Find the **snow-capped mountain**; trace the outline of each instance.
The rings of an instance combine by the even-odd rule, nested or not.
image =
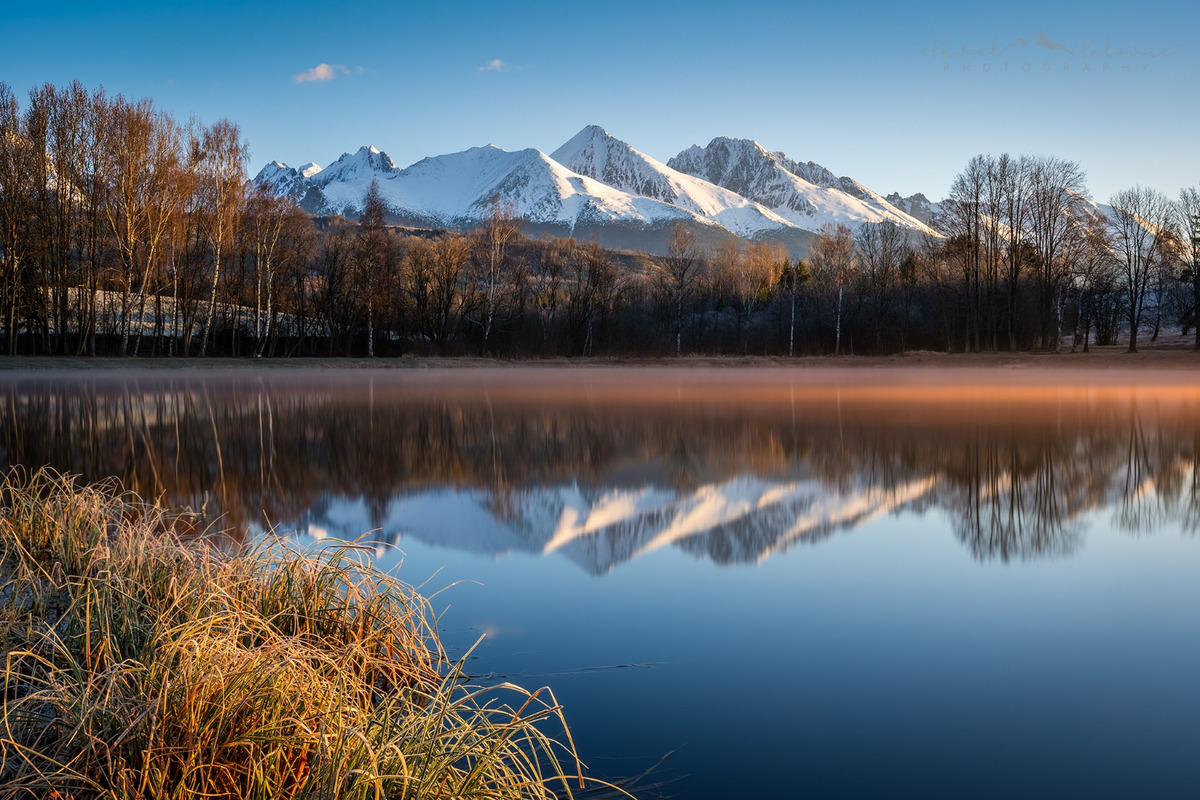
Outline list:
[[[885,200],[895,207],[923,223],[932,224],[933,217],[940,212],[940,203],[931,201],[922,193],[917,193],[903,198],[897,191],[885,196]]]
[[[791,223],[764,207],[734,192],[676,170],[635,149],[627,143],[612,136],[600,126],[590,125],[555,151],[550,157],[576,172],[630,193],[663,201],[715,221],[737,235],[752,238],[763,233],[792,227]]]
[[[382,151],[370,146],[344,155],[324,169],[312,163],[297,169],[273,160],[253,180],[297,201],[310,213],[358,215],[372,179],[377,181],[393,222],[428,227],[471,228],[486,219],[497,199],[525,221],[527,233],[594,237],[607,246],[663,252],[668,229],[678,220],[692,225],[703,248],[731,236],[783,242],[795,256],[804,253],[813,233],[829,220],[854,225],[890,219],[913,230],[925,230],[924,224],[889,204],[879,195],[848,178],[838,178],[815,162],[799,163],[748,140],[716,139],[706,148],[693,147],[664,164],[594,126],[588,126],[549,156],[536,149],[506,151],[490,145],[424,159],[402,170]]]
[[[287,196],[298,202],[303,199],[310,185],[310,179],[322,170],[319,166],[311,162],[299,168],[292,168],[278,161],[272,161],[261,170],[254,180],[255,184],[262,186],[270,186],[276,196]]]
[[[376,176],[395,173],[398,169],[394,161],[385,153],[372,146],[363,146],[354,154],[346,153],[324,169],[318,168],[309,178],[308,185],[322,188],[332,185],[350,184],[366,180],[367,184]]]
[[[926,231],[926,225],[891,205],[881,196],[849,178],[837,178],[825,168],[811,162],[803,164],[789,158],[783,153],[769,151],[754,140],[717,137],[704,147],[695,144],[668,161],[668,166],[733,191],[764,206],[800,228],[816,232],[827,222],[852,225],[889,220],[909,229]]]
[[[358,214],[371,181],[377,179],[383,200],[396,221],[435,227],[467,227],[486,219],[495,201],[511,207],[526,223],[549,226],[570,234],[580,227],[613,224],[659,227],[681,220],[709,226],[716,224],[694,213],[648,197],[631,194],[574,172],[535,149],[511,152],[490,145],[426,159],[400,170],[386,154],[370,146],[345,156],[310,178],[301,204],[312,213]],[[265,181],[281,171],[271,164],[255,181]]]

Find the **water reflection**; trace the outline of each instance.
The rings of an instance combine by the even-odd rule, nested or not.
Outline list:
[[[562,370],[211,373],[26,375],[3,378],[0,459],[7,465],[51,465],[92,480],[114,475],[145,496],[192,508],[250,534],[271,526],[351,539],[370,529],[381,543],[413,537],[431,544],[496,555],[512,552],[560,554],[594,575],[666,546],[723,564],[757,561],[852,530],[881,515],[903,512],[946,514],[960,542],[980,561],[1067,556],[1085,538],[1088,512],[1108,510],[1119,529],[1142,534],[1172,522],[1194,532],[1200,515],[1197,469],[1200,429],[1193,389],[1179,379],[1075,382],[1062,388],[960,373],[944,386],[923,386],[914,372],[851,378],[844,371]]]

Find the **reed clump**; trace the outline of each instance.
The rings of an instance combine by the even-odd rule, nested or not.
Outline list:
[[[352,545],[303,553],[268,544],[234,555],[181,536],[189,521],[120,491],[116,485],[77,486],[67,476],[11,473],[0,485],[0,648],[3,658],[3,726],[0,730],[0,800],[20,797],[133,799],[240,798],[259,800],[302,798],[545,798],[567,796],[586,784],[559,706],[547,688],[532,693],[510,684],[474,687],[439,644],[429,603],[413,588],[374,568]]]

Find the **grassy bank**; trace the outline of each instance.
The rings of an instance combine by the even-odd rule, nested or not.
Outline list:
[[[473,687],[439,645],[428,602],[409,586],[375,570],[352,547],[305,554],[266,548],[232,556],[180,537],[190,523],[108,486],[79,487],[59,475],[10,475],[0,488],[0,653],[3,657],[3,727],[0,731],[0,798],[364,798],[544,798],[567,795],[585,785],[559,707],[547,688],[531,693],[512,685]]]

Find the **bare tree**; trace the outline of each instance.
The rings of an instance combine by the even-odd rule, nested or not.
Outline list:
[[[578,244],[572,239],[555,239],[541,245],[537,250],[536,268],[532,277],[532,299],[538,315],[541,332],[541,347],[544,352],[549,349],[550,333],[555,322],[562,296],[564,283],[564,273],[571,250]]]
[[[226,119],[222,119],[200,132],[199,147],[200,159],[198,163],[201,179],[199,187],[205,206],[203,216],[205,232],[211,247],[212,262],[212,276],[209,302],[201,335],[200,356],[205,355],[211,331],[222,270],[222,259],[226,248],[233,238],[245,197],[245,163],[248,157],[248,145],[242,141],[239,126]]]
[[[724,280],[733,298],[737,331],[743,355],[749,351],[749,336],[755,310],[769,302],[771,289],[775,281],[775,270],[786,257],[782,245],[773,246],[765,242],[753,241],[748,244],[745,254],[737,253],[737,257],[729,260],[724,266],[726,273]]]
[[[795,346],[795,334],[797,318],[797,303],[800,287],[809,280],[809,273],[806,263],[798,257],[794,263],[785,258],[781,263],[778,282],[788,298],[789,307],[788,350],[789,357],[794,356]]]
[[[991,170],[990,157],[980,156],[973,157],[964,171],[954,178],[949,196],[943,204],[941,215],[934,224],[948,235],[947,252],[957,264],[962,277],[962,286],[966,316],[965,350],[977,351],[981,348],[982,325],[983,227],[986,221],[984,210]]]
[[[1042,346],[1058,350],[1061,337],[1063,295],[1070,269],[1063,256],[1073,250],[1071,239],[1082,235],[1083,204],[1086,197],[1085,175],[1078,163],[1051,157],[1040,157],[1032,160],[1030,183],[1029,229],[1031,243],[1037,256],[1040,318]]]
[[[30,91],[29,117],[38,119],[37,133],[33,134],[34,125],[29,126],[34,146],[46,154],[35,180],[45,182],[38,195],[37,214],[41,223],[39,232],[42,276],[38,282],[42,297],[39,304],[47,318],[46,332],[48,339],[52,337],[58,352],[66,353],[69,332],[68,286],[73,257],[75,158],[79,150],[78,140],[82,130],[82,113],[76,115],[74,106],[68,102],[67,92],[61,92],[50,83]]]
[[[885,349],[884,335],[891,315],[891,306],[895,300],[895,287],[900,278],[901,265],[910,252],[904,231],[890,219],[877,223],[865,223],[860,226],[855,237],[858,258],[862,268],[862,279],[870,300],[872,321],[875,334],[875,348],[878,353]]]
[[[30,92],[28,105],[24,116],[23,135],[33,156],[25,165],[28,172],[28,203],[26,207],[28,244],[28,304],[26,310],[26,323],[35,340],[40,340],[43,352],[50,348],[49,295],[53,269],[53,262],[56,257],[54,235],[56,208],[54,185],[59,183],[52,174],[48,156],[50,145],[50,120],[53,113],[53,86],[49,90],[35,89]]]
[[[444,345],[456,338],[462,319],[476,307],[476,297],[467,280],[473,242],[462,234],[452,233],[441,237],[434,242],[433,253],[431,290],[428,336],[435,344]]]
[[[274,356],[276,343],[282,332],[293,340],[287,355],[291,355],[304,345],[312,333],[312,266],[316,259],[318,235],[312,220],[296,203],[285,200],[282,230],[272,263],[276,275],[267,288],[278,284],[278,288],[269,292],[280,299],[268,317],[268,346],[270,354]],[[287,325],[281,327],[280,318],[286,313]]]
[[[1073,254],[1068,260],[1072,267],[1071,281],[1078,293],[1075,334],[1072,344],[1072,353],[1081,343],[1083,352],[1089,352],[1090,346],[1091,330],[1096,317],[1097,297],[1115,283],[1116,276],[1112,242],[1107,221],[1102,214],[1088,215],[1083,236],[1079,238],[1079,252]]]
[[[1009,349],[1013,351],[1017,350],[1017,324],[1020,303],[1021,277],[1034,261],[1026,236],[1030,212],[1032,162],[1028,157],[1022,156],[1014,159],[1007,154],[1002,154],[997,164],[997,180],[1002,184],[1002,214],[1000,221],[1004,236],[1004,262],[1002,267],[1005,301],[1005,325]]]
[[[274,333],[272,325],[275,313],[274,304],[281,254],[288,239],[289,227],[295,223],[297,208],[294,202],[287,198],[276,197],[260,187],[252,193],[246,204],[244,229],[250,240],[249,247],[252,252],[255,272],[254,279],[255,317],[254,323],[255,357],[262,358],[268,341]]]
[[[934,313],[941,323],[941,332],[944,338],[944,348],[947,353],[953,350],[956,319],[964,313],[961,307],[962,295],[956,285],[956,268],[952,251],[960,239],[942,240],[930,232],[922,235],[914,252],[915,262],[915,272],[919,273],[919,281],[928,287]]]
[[[1137,186],[1117,193],[1109,200],[1114,212],[1111,227],[1112,242],[1119,264],[1122,287],[1125,294],[1125,317],[1130,329],[1129,353],[1137,353],[1137,339],[1144,312],[1146,298],[1155,270],[1159,268],[1173,233],[1173,211],[1170,201],[1159,192],[1145,187]]]
[[[511,246],[520,231],[520,221],[513,206],[494,196],[484,226],[477,232],[474,262],[478,277],[482,299],[482,354],[486,355],[494,324],[506,294],[513,283],[513,277],[518,267],[511,252]]]
[[[345,218],[338,216],[329,221],[321,239],[317,268],[316,301],[326,329],[329,356],[333,354],[336,340],[341,339],[345,356],[351,355],[351,337],[355,313],[351,275],[351,265],[354,233],[350,224]]]
[[[1190,311],[1188,316],[1195,328],[1194,349],[1200,352],[1200,192],[1195,188],[1188,188],[1181,191],[1180,198],[1176,208],[1180,233],[1180,254],[1183,270],[1182,278],[1190,285]]]
[[[75,185],[79,201],[79,216],[76,249],[82,274],[78,280],[80,330],[76,355],[82,355],[85,351],[93,355],[96,351],[97,304],[109,243],[105,214],[111,187],[106,169],[106,154],[111,133],[108,124],[110,104],[103,90],[99,89],[81,100],[85,104]],[[80,96],[83,87],[72,86],[72,99]]]
[[[120,255],[122,270],[118,277],[121,291],[121,355],[127,354],[135,312],[140,342],[147,294],[160,268],[166,237],[183,202],[179,186],[179,133],[174,121],[165,114],[156,113],[148,100],[131,103],[118,96],[112,105],[110,123],[113,134],[107,153],[112,185],[106,210],[108,222]]]
[[[661,273],[661,280],[671,299],[673,307],[675,350],[676,357],[681,355],[684,308],[685,301],[693,291],[702,263],[694,238],[694,233],[690,227],[682,221],[678,221],[673,226],[668,237],[666,258]]]
[[[846,289],[854,280],[856,269],[855,246],[853,234],[849,227],[842,224],[826,223],[814,240],[810,250],[810,259],[815,279],[836,293],[835,312],[835,355],[840,355],[841,351],[844,294]]]
[[[31,202],[32,189],[30,182],[33,161],[38,157],[25,134],[19,103],[8,85],[0,81],[0,289],[8,353],[16,354],[19,327],[26,302],[26,273],[32,266],[31,262],[28,208]]]
[[[981,293],[980,310],[984,346],[993,352],[998,351],[1002,316],[1001,289],[1001,280],[1006,230],[1004,222],[1007,186],[1003,173],[1007,169],[1010,159],[1006,153],[998,158],[987,156],[984,160],[985,169],[980,222],[981,267],[980,282]]]
[[[368,357],[375,357],[375,327],[379,288],[384,276],[395,269],[395,247],[385,224],[386,205],[383,200],[377,180],[372,179],[364,200],[364,208],[353,250],[354,274],[354,285],[366,306],[367,341]]]
[[[578,353],[584,356],[595,355],[595,323],[609,308],[615,296],[618,282],[617,271],[610,253],[594,242],[579,244],[571,240],[575,245],[568,250],[567,268],[569,279],[566,283],[566,300],[569,329],[579,346]]]

